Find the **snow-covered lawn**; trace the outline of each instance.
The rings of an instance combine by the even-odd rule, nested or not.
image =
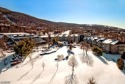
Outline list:
[[[32,53],[31,55],[33,60],[32,62],[29,62],[29,58],[26,59],[23,64],[17,65],[20,67],[15,66],[11,68],[10,67],[7,71],[1,72],[0,77],[0,82],[3,81],[10,81],[11,84],[65,84],[66,77],[72,74],[71,73],[72,67],[68,65],[68,60],[56,61],[55,60],[57,57],[57,55],[64,55],[65,58],[68,55],[66,46],[65,46],[61,48],[54,53],[45,55],[39,55],[42,53],[41,51]],[[92,61],[91,64],[91,66],[87,64],[85,60],[83,61],[81,60],[83,55],[83,50],[82,50],[78,47],[74,48],[73,49],[74,55],[78,63],[78,66],[75,68],[74,73],[78,82],[78,84],[87,84],[89,78],[94,77],[96,81],[97,84],[125,84],[125,76],[123,72],[118,69],[116,63],[110,60],[109,61],[104,58],[106,57],[107,59],[112,59],[114,58],[115,60],[118,59],[114,56],[113,58],[109,57],[107,57],[108,55],[104,54],[105,57],[101,57],[102,58],[97,57],[92,54],[92,51],[88,51],[88,54],[89,58],[84,57],[84,59],[91,59],[88,61]],[[69,58],[73,56],[73,54],[71,54]],[[33,64],[32,63],[33,61]],[[33,69],[32,67],[33,66]]]

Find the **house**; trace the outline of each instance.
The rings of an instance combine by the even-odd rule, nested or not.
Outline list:
[[[84,37],[84,39],[83,40],[88,43],[89,43],[90,37]]]
[[[102,42],[102,48],[104,52],[109,53],[111,50],[110,51],[111,47],[111,43],[114,41],[111,39],[107,39],[103,41]]]
[[[74,42],[78,43],[80,40],[80,36],[77,34],[71,34],[70,37],[71,41]]]
[[[98,37],[93,37],[91,38],[92,44],[91,42],[92,46],[93,46],[97,44],[96,40],[98,40]]]
[[[87,43],[89,43],[92,47],[92,38],[94,37],[86,36],[88,37],[84,37],[84,41]]]
[[[110,52],[114,54],[117,54],[118,52],[118,45],[119,41],[118,40],[114,40],[114,41],[110,43],[111,45],[110,46],[111,50],[110,48],[111,51]]]
[[[63,32],[59,35],[60,41],[68,41],[68,38],[70,38],[70,34],[71,30],[68,30]]]
[[[49,41],[54,41],[52,40],[56,38],[60,41],[65,41],[74,42],[78,43],[80,40],[80,35],[78,34],[70,34],[70,30],[66,31],[65,31],[59,34],[50,34],[50,36],[51,40]],[[41,36],[40,37],[46,40],[48,40],[48,35],[46,34]]]
[[[125,53],[125,43],[121,42],[117,40],[115,42],[114,40],[111,44],[111,53],[116,54],[123,54],[124,51]]]
[[[109,39],[107,39],[102,42],[102,47],[105,52],[115,54],[123,54],[124,51],[125,53],[125,43],[121,42],[117,40]]]
[[[64,35],[60,35],[61,41],[68,41],[68,35],[66,34],[62,34]]]
[[[106,40],[104,39],[106,38],[100,38],[96,40],[96,45],[101,48],[102,48],[102,41]]]
[[[122,55],[125,51],[125,43],[116,44],[119,46],[117,46],[118,50],[118,54]]]
[[[28,33],[0,33],[0,35],[6,36],[11,39],[16,40],[20,40],[25,38],[29,38],[30,36],[30,34]]]
[[[121,42],[117,40],[112,39],[108,39],[95,37],[84,37],[84,41],[88,43],[92,46],[96,45],[96,46],[100,47],[103,51],[107,53],[118,54],[123,54],[124,51],[125,53],[125,43]]]

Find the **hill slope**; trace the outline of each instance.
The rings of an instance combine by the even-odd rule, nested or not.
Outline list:
[[[2,26],[4,28],[9,28],[11,29],[7,31],[10,32],[15,32],[13,31],[17,32],[17,31],[19,32],[25,30],[23,31],[29,30],[29,28],[33,30],[37,30],[37,28],[42,29],[47,29],[54,30],[58,28],[63,29],[75,29],[73,28],[77,29],[75,28],[80,29],[80,28],[89,29],[97,29],[97,30],[101,28],[102,29],[117,29],[116,27],[112,27],[100,25],[94,25],[80,24],[66,23],[58,22],[54,22],[41,19],[36,18],[22,13],[11,11],[7,9],[0,7],[0,26]],[[0,32],[8,32],[4,29],[0,29]],[[14,30],[11,30],[12,29]]]

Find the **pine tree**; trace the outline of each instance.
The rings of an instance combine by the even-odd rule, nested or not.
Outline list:
[[[31,53],[33,48],[35,44],[33,40],[31,39],[26,39],[28,38],[25,39],[20,41],[16,44],[14,46],[14,50],[16,54],[22,58],[21,61],[23,62],[27,56]]]

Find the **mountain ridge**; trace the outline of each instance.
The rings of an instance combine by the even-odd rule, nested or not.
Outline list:
[[[25,27],[27,31],[29,28],[34,30],[34,31],[38,29],[36,28],[43,29],[47,29],[51,30],[60,29],[65,29],[63,30],[68,29],[75,29],[73,28],[78,29],[82,28],[85,29],[93,29],[97,30],[101,28],[103,31],[103,27],[105,29],[110,29],[108,28],[116,30],[121,28],[109,26],[104,25],[92,24],[81,24],[73,23],[61,22],[57,22],[41,19],[37,18],[33,16],[18,12],[12,11],[8,9],[1,7],[0,8],[0,12],[2,13],[0,17],[1,18],[2,18],[4,19],[0,21],[0,23],[7,24],[5,23],[12,25],[14,25],[20,27]],[[17,31],[21,31],[19,30],[17,29]],[[5,18],[6,16],[6,20]],[[7,20],[8,18],[8,22]],[[10,19],[10,23],[9,21]],[[0,31],[1,33],[1,29]],[[15,24],[12,24],[13,23]]]

